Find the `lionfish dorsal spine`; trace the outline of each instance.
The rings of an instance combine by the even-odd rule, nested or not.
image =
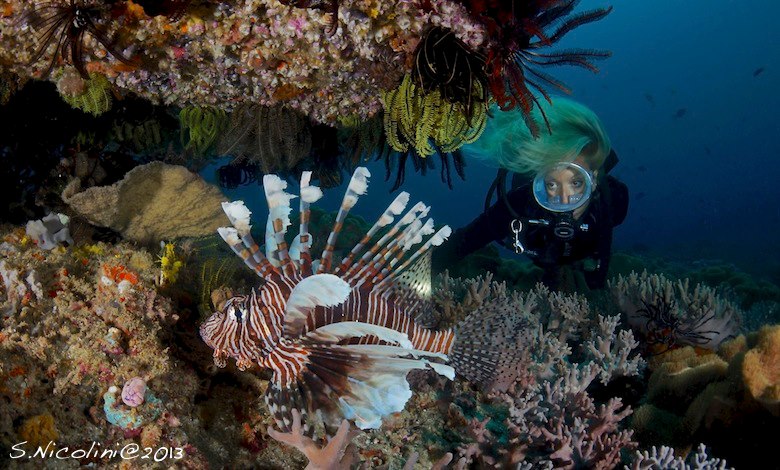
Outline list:
[[[373,284],[380,281],[386,274],[386,266],[395,259],[403,257],[409,247],[408,242],[414,239],[416,234],[425,226],[420,220],[428,215],[429,207],[419,202],[404,216],[388,234],[377,242],[378,251],[364,269],[359,272],[355,276],[357,283],[362,284],[366,283]]]
[[[425,206],[422,202],[418,202],[402,217],[394,224],[392,228],[375,243],[361,258],[359,262],[352,266],[343,276],[351,282],[356,283],[363,279],[371,277],[377,273],[375,265],[385,256],[398,236],[399,231],[413,222],[417,218],[419,213],[424,210]]]
[[[447,224],[441,228],[422,245],[412,256],[407,259],[397,268],[392,269],[392,274],[381,282],[377,284],[377,287],[381,287],[393,281],[410,266],[412,265],[433,246],[439,246],[452,234],[452,230]]]
[[[298,263],[302,276],[308,276],[312,274],[311,269],[312,261],[310,251],[313,241],[311,234],[309,232],[309,223],[311,215],[310,205],[320,199],[323,195],[322,190],[318,187],[310,184],[312,171],[304,171],[301,176],[300,185],[300,201],[299,210],[300,214],[299,233],[295,238],[290,249],[291,258]]]
[[[366,167],[357,167],[354,171],[345,193],[333,227],[327,240],[325,249],[323,251],[317,272],[318,274],[330,271],[335,244],[344,222],[350,210],[356,203],[360,196],[366,193],[368,185],[368,180],[370,173]]]
[[[250,234],[251,228],[249,221],[251,213],[245,206],[242,200],[230,203],[226,202],[221,203],[223,210],[233,226],[234,227],[219,227],[218,232],[223,239],[231,248],[244,262],[249,267],[261,277],[266,278],[273,273],[277,272],[276,268],[268,261],[262,253],[259,247]]]
[[[266,257],[276,266],[280,266],[286,275],[292,275],[295,271],[295,267],[289,255],[288,248],[285,238],[287,227],[291,224],[290,219],[291,208],[290,201],[297,196],[286,192],[287,182],[275,175],[264,175],[263,180],[263,186],[269,209],[269,214],[266,229]]]
[[[394,221],[395,217],[401,214],[407,206],[410,196],[408,192],[403,191],[398,195],[369,230],[366,234],[344,259],[338,268],[333,272],[338,273],[347,274],[352,266],[355,257],[363,251],[378,230],[388,225]]]

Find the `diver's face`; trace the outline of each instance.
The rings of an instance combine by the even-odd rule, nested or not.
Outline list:
[[[576,172],[567,166],[562,168],[553,170],[547,173],[545,177],[545,189],[549,200],[558,204],[572,204],[577,202],[582,196],[585,190],[586,182],[584,177],[580,172]]]

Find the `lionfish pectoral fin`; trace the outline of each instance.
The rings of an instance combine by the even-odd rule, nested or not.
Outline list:
[[[431,368],[438,373],[452,379],[455,373],[453,368],[435,361],[441,360],[440,355],[393,346],[379,345],[348,345],[339,348],[364,357],[362,363],[372,364],[370,368],[354,368],[350,373],[349,394],[339,398],[339,409],[344,417],[353,421],[360,429],[371,429],[380,427],[384,417],[403,410],[412,393],[411,388],[405,377],[411,370]]]
[[[311,412],[318,411],[328,425],[337,425],[342,418],[351,419],[360,429],[372,429],[380,427],[384,417],[403,410],[412,393],[406,377],[411,370],[431,368],[440,374],[450,378],[454,378],[454,369],[437,361],[442,361],[441,355],[396,346],[378,345],[326,345],[311,348],[307,366],[301,375],[300,388],[307,391],[307,397],[312,407]]]
[[[326,344],[336,344],[343,340],[368,336],[370,335],[375,337],[379,340],[394,344],[409,350],[413,350],[413,345],[406,334],[393,329],[367,323],[346,321],[328,324],[316,329],[306,335],[307,340],[315,343]]]
[[[330,307],[339,305],[345,302],[351,293],[351,287],[344,280],[332,274],[317,274],[308,277],[299,282],[292,291],[286,303],[284,321],[284,333],[286,337],[293,338],[301,336],[308,317],[316,307]]]

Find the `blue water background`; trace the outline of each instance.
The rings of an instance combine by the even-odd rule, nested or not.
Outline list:
[[[547,70],[572,88],[572,97],[594,109],[603,121],[621,161],[612,173],[629,185],[632,195],[628,218],[615,232],[614,248],[618,250],[647,251],[684,262],[728,262],[755,274],[780,273],[780,255],[776,246],[780,238],[780,137],[778,81],[780,74],[780,33],[775,23],[780,14],[780,2],[721,0],[637,0],[606,2],[598,0],[584,0],[577,11],[613,4],[614,10],[605,20],[578,28],[561,42],[559,48],[587,48],[612,50],[613,56],[599,63],[599,75],[581,69],[562,67]],[[465,225],[482,211],[486,191],[496,171],[471,160],[466,169],[467,181],[455,179],[453,191],[439,180],[438,168],[424,177],[414,173],[409,164],[403,189],[432,206],[432,217],[455,228]],[[368,194],[362,197],[353,212],[373,220],[394,197],[388,193],[395,175],[385,183],[383,163],[367,164],[372,174]],[[257,223],[264,223],[267,211],[261,187],[253,185],[226,192],[229,198],[246,200]],[[337,210],[344,188],[329,189],[319,206],[329,210]],[[213,167],[203,174],[213,180]]]

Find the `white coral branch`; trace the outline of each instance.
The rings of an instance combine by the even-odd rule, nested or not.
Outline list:
[[[346,447],[350,441],[349,436],[350,424],[348,420],[343,420],[336,434],[332,437],[324,448],[320,448],[312,439],[304,435],[302,429],[300,412],[293,408],[292,413],[293,418],[292,429],[291,433],[285,433],[268,428],[268,433],[273,439],[296,448],[308,458],[309,463],[305,469],[314,470],[329,470],[342,468],[341,461]]]

